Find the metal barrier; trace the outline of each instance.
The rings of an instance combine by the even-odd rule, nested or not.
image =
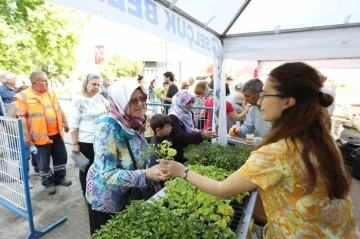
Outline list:
[[[3,205],[11,211],[27,219],[29,223],[29,233],[27,238],[38,238],[45,234],[57,226],[66,221],[66,217],[62,218],[48,227],[41,231],[35,230],[33,218],[29,187],[27,165],[25,146],[23,136],[23,132],[21,120],[8,117],[0,117],[0,205]]]
[[[147,112],[150,111],[154,114],[167,114],[171,106],[171,104],[163,104],[161,100],[161,99],[155,97],[151,94],[149,94],[148,97],[147,104]],[[194,121],[195,125],[195,127],[203,131],[205,123],[205,120],[213,120],[204,118],[206,117],[198,118],[195,117]],[[147,128],[145,133],[145,137],[151,137],[153,136],[153,132],[150,126],[150,122],[147,122]],[[211,107],[194,107],[193,106],[194,110],[200,110],[202,109],[211,110],[212,112],[213,108]],[[59,97],[58,99],[61,101],[71,101],[71,98],[65,98]],[[63,142],[68,145],[72,145],[72,143],[67,141]]]
[[[156,114],[158,113],[163,114],[167,114],[168,111],[171,105],[172,104],[163,104],[161,99],[154,97],[154,95],[150,94],[148,94],[148,100],[146,104],[151,107],[147,107],[147,111],[152,111],[152,113]],[[203,127],[197,127],[199,126],[203,126],[205,122],[206,119],[205,118],[201,118],[199,119],[195,118],[194,121],[195,121],[195,125],[198,129],[203,130]],[[202,109],[211,110],[212,112],[213,108],[211,107],[202,107],[196,106],[198,107],[193,107],[194,110],[200,110]],[[71,101],[71,98],[67,98],[59,97],[58,99],[61,101]],[[65,142],[65,144],[67,144],[71,145],[71,143],[69,142]],[[211,120],[213,119],[209,119],[207,120]]]
[[[170,104],[152,103],[147,103],[147,106],[151,106],[146,109],[149,110],[153,111],[153,113],[157,113],[166,114],[168,111],[171,105]],[[201,118],[196,118],[194,119],[195,127],[201,130],[202,130],[206,120],[207,120],[205,117]],[[203,109],[212,111],[214,109],[211,107],[203,107],[197,106],[192,108],[195,110],[201,110]],[[208,119],[211,120],[213,119]]]

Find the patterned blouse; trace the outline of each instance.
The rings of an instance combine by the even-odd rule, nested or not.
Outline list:
[[[145,169],[148,163],[150,156],[148,152],[148,145],[143,135],[134,136],[126,133],[118,122],[108,116],[97,120],[94,145],[95,157],[94,162],[91,166],[87,175],[87,185],[86,196],[87,200],[91,205],[93,210],[110,213],[121,211],[127,202],[127,193],[130,187],[134,187],[143,188],[147,187],[147,181],[145,177]],[[129,139],[129,143],[133,153],[136,163],[137,170],[133,170],[133,163],[125,142],[125,138]]]
[[[96,94],[96,95],[90,98],[80,95],[73,99],[71,103],[71,108],[68,119],[69,123],[70,132],[75,131],[73,130],[79,129],[78,138],[78,142],[89,143],[94,143],[95,122],[97,118],[103,115],[107,114],[107,110],[110,106],[108,101],[100,94]]]
[[[322,179],[318,176],[317,186],[311,194],[305,195],[307,176],[304,172],[306,167],[299,152],[295,150],[294,144],[282,140],[262,147],[258,150],[253,152],[243,167],[239,170],[240,175],[259,186],[259,192],[262,199],[268,222],[268,229],[266,238],[352,238],[357,234],[352,207],[352,202],[349,196],[342,200],[337,199],[331,200],[327,195],[326,185]]]

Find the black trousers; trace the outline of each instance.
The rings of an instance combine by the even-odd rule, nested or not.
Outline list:
[[[115,213],[107,213],[96,211],[92,209],[90,204],[88,203],[89,216],[90,226],[90,233],[91,235],[97,230],[101,228],[101,225],[105,225],[106,224],[108,220],[110,220]]]
[[[36,155],[36,160],[40,171],[40,175],[42,179],[42,185],[46,187],[52,186],[57,183],[61,183],[65,178],[66,174],[67,154],[64,142],[60,135],[61,134],[57,134],[49,137],[53,142],[53,143],[42,145],[36,145],[38,152]],[[50,157],[52,158],[53,164],[53,172],[50,166]]]
[[[89,159],[90,163],[86,169],[86,171],[84,172],[80,170],[79,171],[79,177],[83,194],[83,196],[85,196],[86,190],[86,181],[87,173],[91,165],[94,161],[94,153],[93,144],[91,143],[86,143],[81,142],[77,143],[79,144],[80,151],[85,157]]]

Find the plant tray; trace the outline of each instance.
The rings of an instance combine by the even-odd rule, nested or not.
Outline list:
[[[234,211],[234,215],[232,217],[228,226],[230,229],[236,233],[238,229],[240,224],[243,222],[245,215],[244,210],[248,205],[250,198],[250,196],[248,196],[242,200],[242,203],[233,202],[230,204],[232,207]]]
[[[233,207],[234,211],[237,210],[242,210],[247,207],[250,199],[250,195],[248,196],[244,198],[243,198],[241,203],[236,202],[236,201],[229,204]]]
[[[245,217],[245,212],[244,214],[243,209],[241,209],[237,207],[238,208],[234,208],[234,215],[232,217],[228,226],[230,229],[236,233],[237,233],[238,230]]]

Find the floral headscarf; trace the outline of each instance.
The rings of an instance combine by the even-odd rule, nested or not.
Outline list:
[[[131,97],[135,90],[140,89],[146,98],[146,91],[144,87],[136,82],[123,80],[116,83],[110,87],[109,92],[110,113],[113,118],[120,122],[126,132],[130,134],[134,134],[138,132],[144,132],[146,128],[146,117],[145,113],[140,117],[133,117],[131,114],[131,109],[129,104]]]
[[[172,98],[172,102],[171,107],[169,111],[169,115],[174,115],[178,117],[180,121],[184,124],[185,128],[185,131],[189,132],[193,132],[195,130],[195,126],[194,125],[191,111],[187,110],[184,105],[188,104],[191,100],[194,100],[195,96],[189,92],[185,90],[181,90]]]

